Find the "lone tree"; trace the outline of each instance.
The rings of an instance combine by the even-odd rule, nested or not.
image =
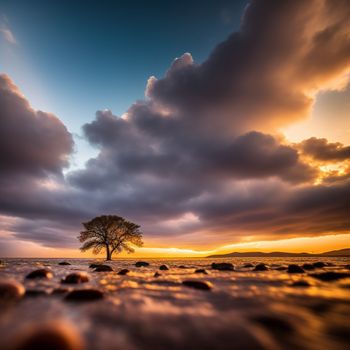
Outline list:
[[[106,253],[106,259],[110,261],[114,252],[120,252],[124,250],[130,253],[134,252],[133,246],[141,247],[143,245],[142,236],[142,232],[139,230],[140,226],[128,221],[121,217],[113,215],[104,215],[102,216],[96,217],[88,222],[83,223],[85,230],[81,232],[78,237],[79,241],[84,244],[80,248],[83,252],[93,248],[93,254],[98,254],[105,249]]]

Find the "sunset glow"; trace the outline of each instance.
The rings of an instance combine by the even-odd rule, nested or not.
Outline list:
[[[274,252],[278,251],[294,253],[321,253],[332,250],[337,250],[350,246],[350,239],[347,233],[338,235],[330,235],[319,237],[306,237],[269,241],[257,241],[229,244],[212,249],[203,250],[187,248],[163,247],[148,247],[138,248],[135,253],[131,255],[124,253],[118,255],[122,258],[128,258],[132,259],[139,258],[179,258],[183,257],[187,258],[204,257],[216,254],[224,254],[232,252]],[[17,243],[16,247],[16,251],[25,257],[54,258],[60,258],[64,257],[69,258],[104,258],[104,253],[97,256],[91,253],[83,253],[79,252],[75,249],[66,249],[44,248],[32,243],[22,241]],[[14,253],[10,250],[8,256],[12,257]],[[29,250],[31,254],[27,255]]]

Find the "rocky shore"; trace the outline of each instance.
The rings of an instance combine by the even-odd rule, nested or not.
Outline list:
[[[329,258],[321,261],[312,258],[292,259],[272,259],[232,258],[227,259],[147,260],[143,261],[117,260],[112,262],[94,261],[83,259],[60,260],[54,259],[1,259],[0,276],[0,335],[3,350],[46,349],[58,350],[170,349],[347,349],[350,341],[350,258]]]

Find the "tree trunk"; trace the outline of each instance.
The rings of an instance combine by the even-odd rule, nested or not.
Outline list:
[[[107,254],[106,259],[107,261],[111,260],[111,254],[109,245],[107,245],[106,248],[106,256]]]

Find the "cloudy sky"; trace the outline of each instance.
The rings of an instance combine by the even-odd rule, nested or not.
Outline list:
[[[174,255],[196,256],[218,251],[253,250],[321,251],[350,247],[350,3],[346,0],[274,1],[176,1],[125,2],[105,1],[8,1],[0,0],[0,256],[79,256],[77,236],[82,222],[100,214],[118,214],[140,224],[144,233],[145,247],[138,251],[139,256]]]

